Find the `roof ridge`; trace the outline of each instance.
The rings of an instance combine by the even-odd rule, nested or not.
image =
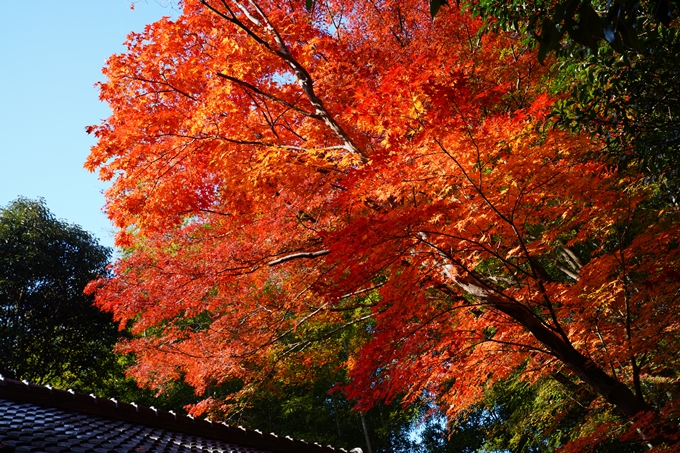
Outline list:
[[[7,378],[0,374],[0,398],[21,402],[26,402],[61,409],[66,409],[93,415],[191,434],[198,435],[217,440],[226,441],[256,448],[269,450],[279,453],[328,453],[347,452],[347,450],[294,439],[288,436],[282,437],[272,433],[266,434],[259,430],[253,430],[238,426],[233,426],[225,423],[176,414],[172,411],[166,411],[133,403],[120,402],[114,399],[101,398],[93,394],[87,395],[71,390],[56,389],[48,385],[44,386]]]

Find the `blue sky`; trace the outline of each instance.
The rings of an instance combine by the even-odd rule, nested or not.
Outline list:
[[[0,206],[4,207],[19,196],[34,198],[43,197],[51,211],[59,218],[79,225],[99,238],[102,244],[111,247],[113,243],[113,228],[101,209],[104,203],[102,191],[106,186],[82,167],[94,139],[84,131],[85,126],[98,123],[109,115],[108,107],[99,101],[94,83],[102,79],[101,70],[108,56],[124,50],[123,43],[128,32],[142,30],[145,24],[153,22],[164,16],[177,17],[178,11],[167,5],[168,0],[137,0],[134,11],[130,9],[130,0],[45,0],[15,1],[4,1],[0,18]]]

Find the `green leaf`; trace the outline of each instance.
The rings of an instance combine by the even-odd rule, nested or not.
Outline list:
[[[309,11],[313,10],[312,9],[314,0],[306,0],[306,9]]]

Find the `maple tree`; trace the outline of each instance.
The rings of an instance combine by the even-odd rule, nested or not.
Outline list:
[[[100,306],[136,335],[120,348],[137,356],[130,373],[143,384],[157,389],[180,376],[206,399],[192,407],[192,412],[229,412],[269,378],[293,383],[313,379],[313,366],[342,358],[352,381],[343,389],[360,410],[399,397],[407,404],[432,394],[452,417],[476,402],[488,387],[523,366],[527,381],[564,370],[582,381],[633,423],[634,434],[654,438],[653,419],[671,417],[674,400],[649,401],[651,392],[672,387],[677,369],[679,236],[677,208],[654,209],[649,188],[589,157],[602,145],[588,138],[545,126],[544,119],[553,101],[544,93],[549,70],[509,34],[480,34],[481,21],[449,8],[431,21],[428,5],[418,0],[372,2],[334,0],[316,3],[311,13],[295,2],[188,0],[176,21],[165,18],[128,37],[128,52],[109,58],[100,90],[114,113],[100,125],[87,128],[99,138],[85,165],[113,184],[107,192],[107,213],[119,229],[116,243],[127,251],[114,266],[114,276],[90,284]],[[229,394],[220,390],[233,379],[243,384]],[[361,333],[338,341],[346,328]],[[665,440],[675,435],[666,425]]]

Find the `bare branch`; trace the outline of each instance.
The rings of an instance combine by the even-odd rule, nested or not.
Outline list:
[[[559,250],[562,255],[572,266],[578,273],[583,266],[583,265],[579,258],[559,239],[557,242],[560,248]]]
[[[566,267],[559,264],[560,263],[555,263],[556,267],[559,269],[568,276],[574,280],[577,281],[579,280],[579,277],[578,273],[573,272]]]
[[[249,83],[234,77],[218,72],[216,76],[226,79],[250,90],[266,98],[281,104],[297,112],[309,117],[320,119],[320,117],[316,114],[309,112],[286,101],[263,91],[253,85]]]
[[[278,145],[279,148],[286,149],[290,149],[292,150],[308,152],[313,151],[323,151],[332,150],[345,149],[345,147],[341,145],[319,148],[307,148],[298,146],[282,145]]]
[[[331,252],[328,250],[319,250],[321,251],[309,252],[305,252],[290,254],[269,262],[268,265],[273,266],[295,259],[314,258],[326,255]]]
[[[382,283],[371,287],[359,290],[344,295],[339,297],[338,300],[340,300],[358,295],[363,293],[372,291],[381,287],[385,285],[385,283]]]

